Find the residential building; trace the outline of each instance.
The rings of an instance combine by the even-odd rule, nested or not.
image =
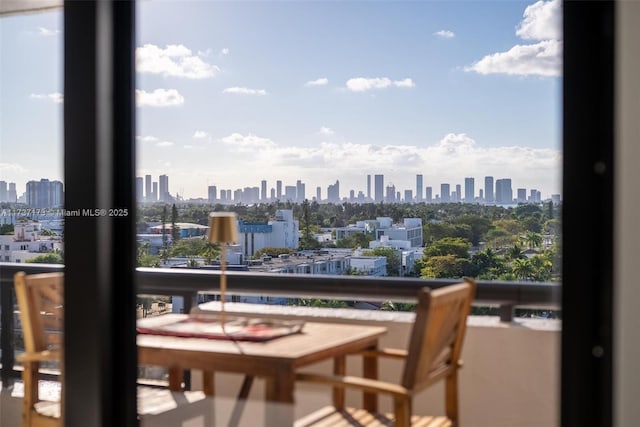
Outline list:
[[[416,201],[420,203],[423,199],[423,176],[422,174],[418,174],[417,176],[416,174]]]
[[[375,194],[374,201],[377,203],[382,202],[384,199],[384,175],[380,174],[376,174],[375,176],[374,174],[374,190]]]
[[[468,177],[464,179],[465,185],[464,201],[467,203],[473,203],[475,200],[475,182],[474,178],[470,177]]]
[[[31,207],[40,208],[49,208],[62,207],[64,203],[63,183],[55,180],[50,182],[48,179],[42,179],[39,181],[29,181],[26,185],[26,204]]]
[[[449,184],[443,183],[442,185],[441,183],[440,197],[440,201],[444,203],[444,202],[448,202],[451,201],[450,186]]]
[[[486,176],[485,179],[485,185],[484,192],[485,196],[484,199],[486,203],[493,203],[494,201],[494,178],[491,176]]]

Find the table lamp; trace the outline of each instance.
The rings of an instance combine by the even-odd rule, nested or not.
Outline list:
[[[220,256],[221,273],[220,278],[221,310],[221,322],[222,328],[224,331],[225,315],[224,307],[226,288],[226,276],[225,272],[226,266],[226,248],[227,244],[237,242],[238,238],[237,221],[237,217],[235,213],[231,212],[212,212],[209,216],[209,223],[208,240],[210,243],[219,244],[221,249]]]

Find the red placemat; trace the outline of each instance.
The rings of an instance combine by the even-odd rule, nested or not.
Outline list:
[[[153,326],[138,326],[137,331],[142,334],[164,335],[169,336],[190,337],[240,341],[264,341],[301,332],[305,321],[293,321],[273,319],[246,318],[240,317],[227,317],[225,321],[225,327],[223,331],[219,315],[193,314],[185,318]]]

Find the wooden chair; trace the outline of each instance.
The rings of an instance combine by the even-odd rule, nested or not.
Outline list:
[[[23,365],[24,394],[22,411],[23,427],[63,427],[62,401],[42,400],[39,395],[39,371],[42,364],[46,363],[57,364],[62,374],[63,365],[63,287],[64,273],[51,273],[27,275],[23,272],[17,272],[14,277],[14,284],[20,312],[20,317],[24,338],[25,352],[16,357]],[[191,391],[180,393],[158,388],[138,386],[137,393],[138,416],[143,425],[146,418],[152,426],[166,413],[165,419],[178,419],[175,409],[196,403],[188,418],[195,413],[202,414],[206,423],[211,420],[210,406],[205,400],[205,394],[200,391]],[[168,422],[164,425],[182,425]]]
[[[336,359],[334,369],[337,375],[322,375],[303,373],[297,375],[297,380],[325,384],[334,387],[334,403],[296,421],[295,427],[346,426],[384,426],[459,427],[458,400],[458,370],[462,365],[460,358],[466,326],[466,321],[477,285],[469,278],[465,282],[433,290],[426,288],[419,291],[415,322],[411,332],[408,350],[392,349],[373,350],[361,353],[369,365],[365,372],[373,366],[374,376],[377,357],[387,357],[404,360],[404,368],[400,383],[391,383],[373,379],[344,375],[345,360]],[[445,416],[422,416],[412,414],[412,400],[414,395],[441,380],[445,381]],[[364,409],[346,407],[344,401],[344,388],[354,388],[364,391]],[[377,411],[377,395],[387,395],[392,397],[394,412],[390,414],[382,414]]]

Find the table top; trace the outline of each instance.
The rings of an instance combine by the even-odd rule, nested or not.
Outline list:
[[[278,360],[285,363],[300,366],[330,357],[348,352],[350,348],[360,349],[367,343],[375,343],[380,336],[384,335],[387,331],[385,327],[362,325],[331,323],[306,322],[300,333],[285,336],[262,342],[233,341],[212,339],[139,334],[137,338],[138,347],[143,353],[156,352],[167,350],[174,354],[199,353],[202,357],[206,355],[233,356],[241,355],[245,358]],[[160,316],[142,319],[138,320],[138,326],[147,327],[159,326],[165,322],[173,322],[187,318],[187,314],[169,314]]]

